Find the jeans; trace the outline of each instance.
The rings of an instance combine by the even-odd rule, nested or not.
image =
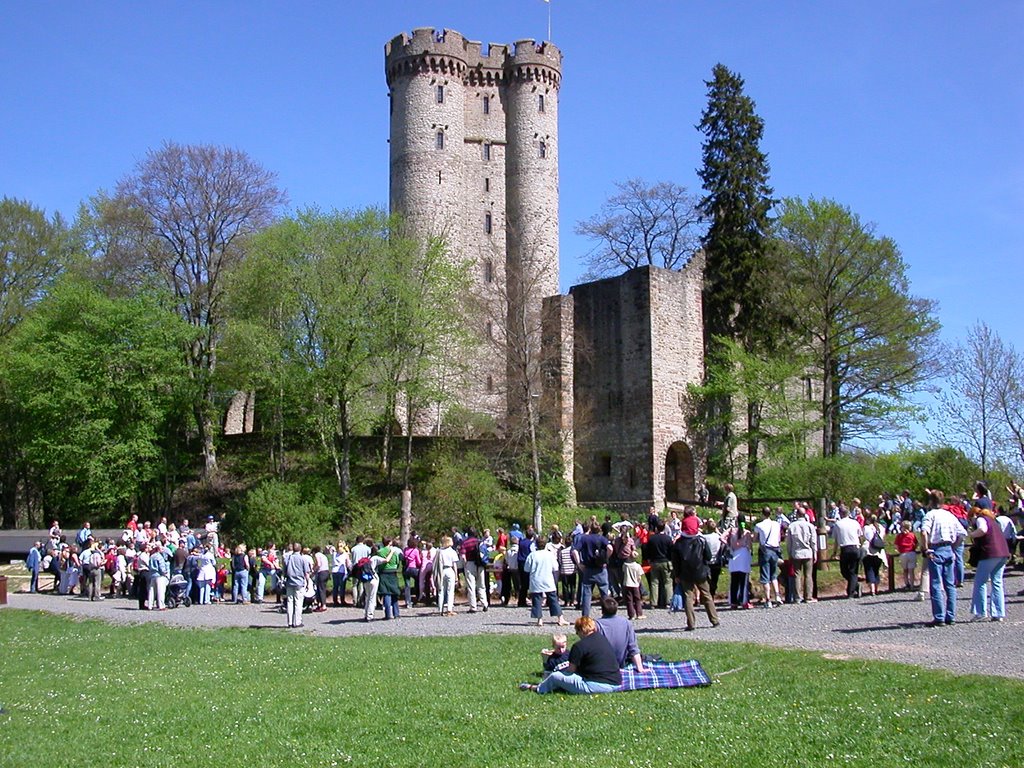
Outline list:
[[[550,615],[553,617],[561,617],[562,612],[556,591],[542,593],[530,593],[531,603],[531,618],[539,621],[542,617],[544,601],[546,597]]]
[[[376,606],[376,602],[379,586],[379,578],[376,577],[367,582],[362,582],[363,589],[364,609],[364,619],[368,621],[373,619]]]
[[[397,595],[386,594],[382,595],[382,600],[385,619],[399,618],[399,599]]]
[[[31,570],[30,588],[30,592],[34,593],[38,591],[39,583],[39,577],[40,573],[38,569]]]
[[[761,584],[766,585],[777,580],[778,576],[778,572],[779,550],[767,547],[760,547],[759,552],[759,579]],[[766,592],[766,599],[770,599],[770,595]]]
[[[1003,579],[1004,569],[1008,561],[1007,557],[983,558],[978,564],[974,581],[971,610],[975,616],[983,617],[988,615],[992,618],[1005,618],[1005,604],[1003,586]],[[988,589],[989,581],[991,581],[991,603],[989,611],[989,596]]]
[[[332,588],[331,592],[333,601],[336,606],[345,603],[345,582],[348,575],[343,569],[342,571],[332,572]]]
[[[256,584],[256,602],[263,602],[265,593],[266,586],[269,576],[269,571],[260,570],[258,574]]]
[[[955,560],[954,571],[954,582],[957,587],[963,584],[965,576],[965,562],[964,558],[965,540],[961,539],[953,548],[953,552]]]
[[[581,587],[582,591],[581,598],[581,610],[582,616],[589,616],[592,599],[592,587],[597,586],[602,599],[609,594],[607,570],[602,566],[595,567],[582,565]]]
[[[233,577],[232,594],[234,602],[239,603],[245,603],[248,595],[249,575],[247,570],[234,571]]]
[[[211,581],[201,579],[197,582],[199,588],[198,595],[199,599],[198,601],[200,605],[209,605],[211,602]]]
[[[957,595],[955,585],[955,557],[951,545],[936,546],[928,560],[928,568],[930,579],[929,589],[933,618],[936,622],[954,623]]]
[[[577,674],[567,675],[559,671],[555,671],[542,681],[537,689],[537,693],[542,694],[560,690],[573,694],[594,694],[614,692],[620,686],[586,680]]]
[[[415,567],[407,568],[404,572],[404,583],[405,581],[404,591],[406,607],[409,608],[414,604],[414,600],[419,600],[419,575],[420,569]]]
[[[730,605],[736,607],[743,606],[749,602],[749,572],[735,571],[730,573]]]

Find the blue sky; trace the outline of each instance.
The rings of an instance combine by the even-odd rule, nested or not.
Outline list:
[[[561,279],[563,291],[578,280],[589,244],[573,234],[574,223],[594,213],[619,179],[671,180],[699,191],[700,136],[694,127],[706,102],[705,81],[718,61],[741,74],[766,126],[762,147],[769,155],[776,196],[832,197],[897,241],[908,264],[914,293],[939,300],[945,339],[955,343],[979,317],[1022,350],[1020,290],[1024,284],[1024,2],[784,2],[625,2],[609,0],[551,0],[552,39],[565,53],[560,101]],[[487,43],[546,38],[549,6],[540,0],[305,2],[224,2],[7,2],[0,9],[0,195],[17,197],[72,218],[80,200],[113,184],[162,141],[235,145],[277,173],[294,207],[348,208],[387,204],[387,91],[383,71],[383,44],[396,34],[419,26],[447,27]]]

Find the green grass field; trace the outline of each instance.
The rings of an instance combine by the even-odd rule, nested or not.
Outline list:
[[[524,636],[478,636],[416,639],[373,637],[326,639],[274,630],[185,631],[156,625],[122,626],[7,609],[0,611],[0,766],[79,765],[83,754],[102,766],[202,766],[206,768],[359,765],[414,766],[761,766],[1024,766],[1023,683],[997,678],[960,677],[890,663],[828,660],[817,654],[760,649],[756,646],[649,639],[643,649],[670,658],[698,658],[712,676],[734,669],[711,688],[647,691],[591,697],[543,696],[517,691],[516,682],[538,679],[540,638]]]

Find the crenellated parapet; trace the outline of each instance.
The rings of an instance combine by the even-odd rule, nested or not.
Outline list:
[[[515,41],[511,55],[507,57],[505,66],[506,78],[522,81],[540,82],[558,88],[560,84],[561,74],[562,52],[550,42],[538,43],[531,39]]]
[[[499,86],[510,80],[541,82],[557,88],[560,84],[562,52],[550,42],[538,43],[532,39],[520,40],[512,45],[492,44],[486,47],[479,41],[466,40],[459,32],[447,29],[417,28],[411,34],[401,33],[385,44],[385,71],[389,87],[397,77],[430,72],[462,77],[468,85]]]
[[[431,28],[417,28],[410,35],[403,33],[397,36],[385,45],[385,67],[386,77],[389,87],[399,77],[432,72],[453,76],[464,77],[467,70],[466,53],[468,41],[459,33],[451,30],[435,30]]]

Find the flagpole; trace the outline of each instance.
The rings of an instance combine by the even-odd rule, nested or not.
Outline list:
[[[549,42],[552,40],[551,31],[551,0],[547,0],[546,4],[548,9],[548,30],[547,39]]]

